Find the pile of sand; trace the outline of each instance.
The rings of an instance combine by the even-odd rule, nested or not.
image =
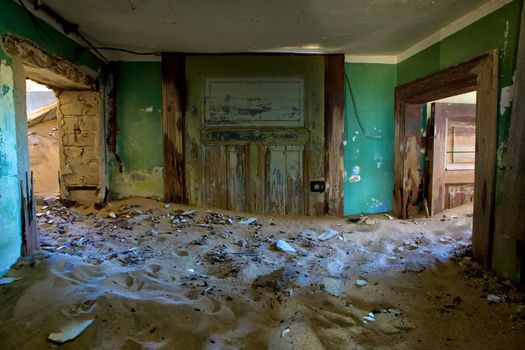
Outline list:
[[[239,223],[247,214],[222,211],[210,211],[138,199],[117,202],[101,211],[79,208],[67,209],[52,200],[42,209],[39,218],[42,248],[46,258],[23,264],[8,273],[23,279],[0,288],[0,336],[2,347],[8,349],[43,349],[52,345],[47,339],[49,333],[58,331],[73,320],[95,320],[77,339],[60,346],[65,349],[448,349],[520,349],[525,343],[525,322],[523,318],[523,298],[510,284],[482,270],[461,252],[468,251],[472,222],[464,207],[442,218],[398,221],[380,215],[358,225],[341,219],[256,216],[257,221],[248,226]],[[297,252],[286,253],[275,248],[277,240],[284,240]],[[339,232],[331,239],[320,241],[318,236],[329,228]],[[496,303],[489,304],[487,296],[495,298]]]

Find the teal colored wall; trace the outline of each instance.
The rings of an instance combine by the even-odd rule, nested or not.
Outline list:
[[[13,75],[11,65],[11,61],[0,48],[0,276],[4,274],[11,265],[16,261],[20,254],[21,238],[20,198],[18,176],[18,159],[16,149],[16,126],[15,103]]]
[[[511,114],[511,107],[505,100],[506,91],[511,90],[515,69],[522,0],[516,0],[425,50],[405,60],[397,65],[397,83],[401,84],[435,72],[455,64],[465,61],[490,50],[498,49],[500,53],[499,78],[499,86],[497,130],[496,201],[495,205],[497,216],[502,208],[501,198],[509,127]],[[494,269],[505,276],[516,279],[520,277],[520,273],[519,246],[515,240],[502,237],[496,225],[493,246],[493,265]]]
[[[345,81],[345,116],[344,153],[345,178],[344,185],[344,215],[387,212],[392,208],[393,174],[394,96],[394,89],[396,85],[396,65],[384,64],[345,63],[345,73],[353,91],[358,114],[365,130],[368,134],[382,136],[380,140],[366,137],[360,128],[356,117],[355,110],[350,97],[348,85]],[[357,177],[351,175],[357,175],[355,170],[359,170],[360,181],[356,181]]]
[[[162,85],[161,66],[160,62],[118,62],[114,64],[116,79],[117,109],[117,153],[122,163],[119,163],[115,157],[109,159],[110,188],[112,198],[122,198],[134,196],[140,196],[156,198],[162,198],[164,193],[163,184],[163,172],[162,105]]]
[[[0,276],[4,274],[20,255],[21,251],[21,195],[19,189],[20,180],[25,180],[25,173],[29,171],[27,136],[27,122],[25,110],[25,78],[22,66],[14,61],[0,49]],[[42,21],[35,19],[40,25],[37,31],[32,20],[24,9],[11,0],[0,0],[0,34],[11,33],[32,41],[48,52],[71,61],[76,64],[96,71],[100,69],[100,63],[96,58],[78,45]]]

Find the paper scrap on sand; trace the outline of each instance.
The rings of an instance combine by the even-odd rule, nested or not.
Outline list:
[[[84,330],[92,324],[93,318],[89,320],[76,320],[72,321],[67,325],[59,332],[55,333],[49,333],[48,339],[54,342],[61,344],[69,341],[74,339],[80,335]]]

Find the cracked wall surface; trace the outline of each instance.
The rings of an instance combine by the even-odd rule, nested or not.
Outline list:
[[[103,200],[104,194],[102,190],[102,174],[103,154],[101,138],[102,123],[100,101],[100,96],[99,92],[81,91],[64,91],[57,94],[58,102],[57,114],[59,134],[60,172],[61,198],[77,202],[99,202]]]

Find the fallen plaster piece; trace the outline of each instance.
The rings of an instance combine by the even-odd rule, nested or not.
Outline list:
[[[293,253],[297,252],[295,248],[294,248],[284,240],[278,240],[276,243],[276,248],[286,253]]]
[[[323,279],[324,289],[325,291],[330,294],[337,297],[344,293],[346,284],[345,280],[333,277],[326,277]]]
[[[251,218],[250,218],[243,220],[242,220],[238,223],[244,225],[249,225],[255,223],[257,220],[258,219],[253,217]]]
[[[89,320],[75,320],[70,323],[63,328],[60,332],[54,333],[49,333],[48,339],[54,342],[61,344],[72,340],[76,338],[88,327],[93,323],[93,318]]]
[[[322,241],[326,241],[334,237],[340,233],[336,230],[330,229],[325,231],[318,237],[318,240]]]
[[[5,278],[0,278],[0,285],[6,285],[11,283],[15,281],[17,281],[21,279],[20,277],[3,277]]]

